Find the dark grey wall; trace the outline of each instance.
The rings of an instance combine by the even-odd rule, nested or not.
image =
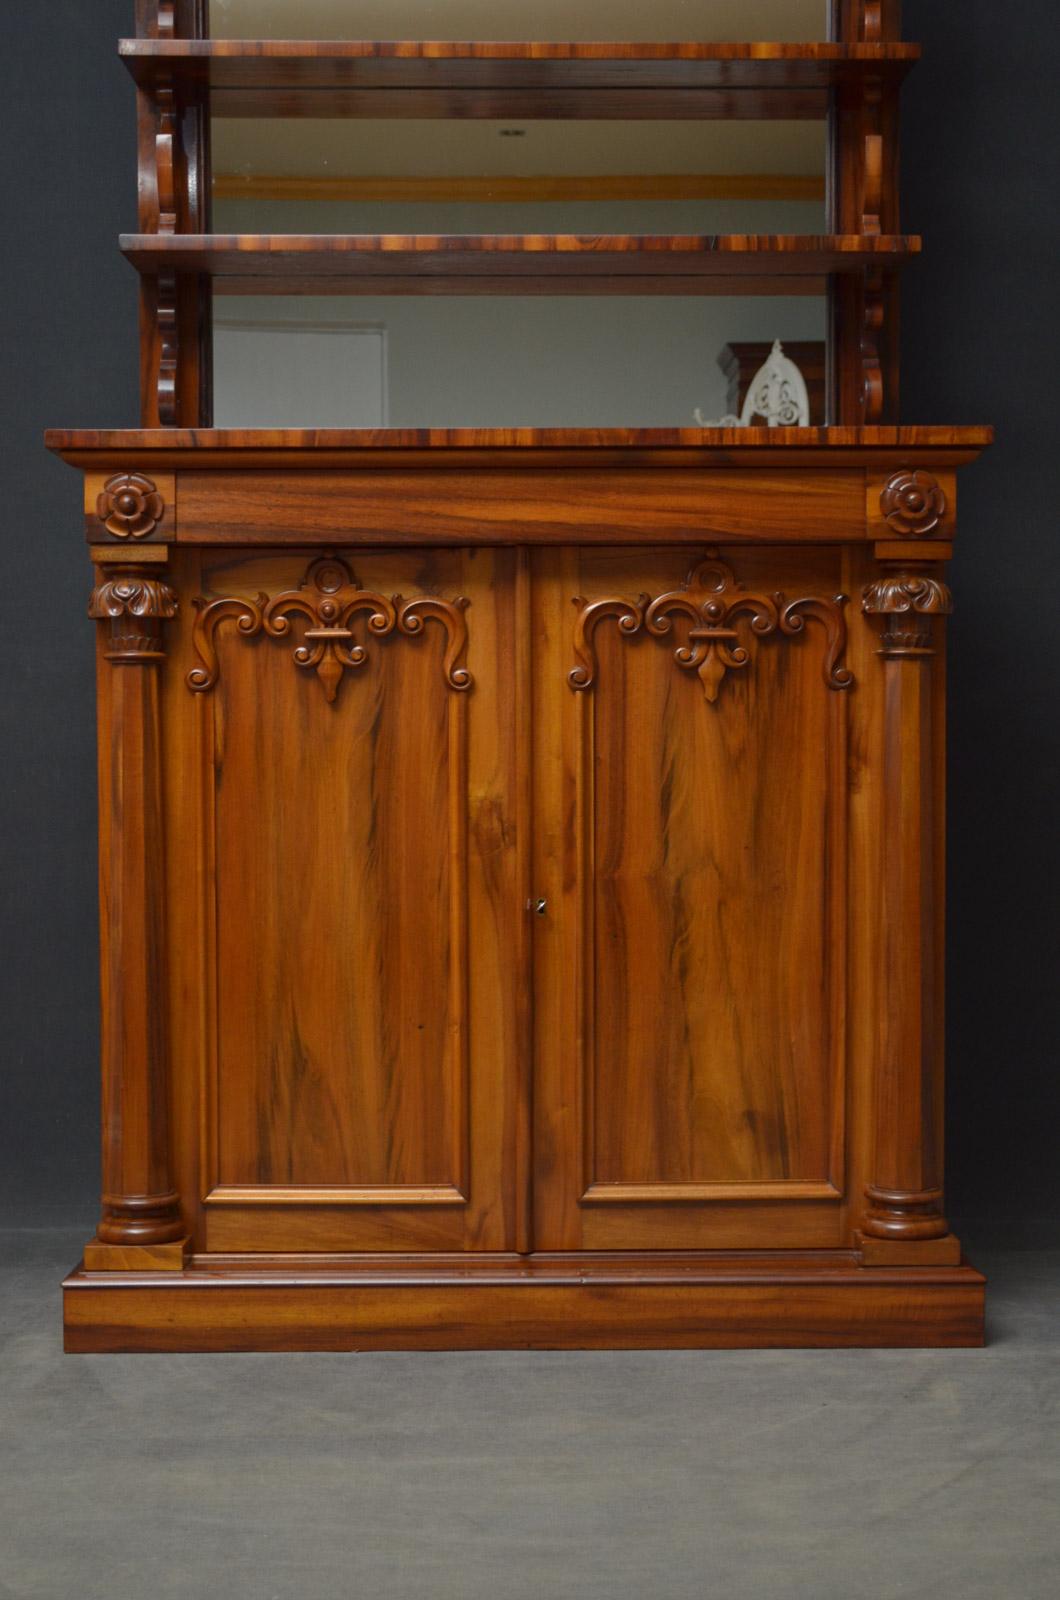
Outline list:
[[[126,425],[138,418],[136,277],[116,252],[115,233],[135,225],[135,103],[130,80],[116,59],[115,38],[132,29],[132,0],[50,0],[50,4],[13,7],[6,23],[0,211],[5,226],[0,262],[0,487],[5,578],[0,587],[0,747],[7,754],[0,786],[3,897],[0,1095],[0,1198],[21,1218],[76,1213],[91,1222],[98,1176],[96,893],[92,838],[95,822],[92,630],[84,615],[92,576],[78,528],[77,476],[41,448],[46,425]]]
[[[1055,199],[1060,18],[1051,0],[999,7],[991,0],[905,0],[906,35],[923,42],[925,55],[904,93],[903,226],[924,233],[924,258],[907,275],[903,312],[903,421],[995,424],[996,446],[963,475],[951,628],[948,1039],[950,1209],[972,1219],[1060,1219],[1060,655],[1057,650],[1060,586],[1060,448],[1055,398],[1060,314],[1060,216]]]
[[[1057,680],[1052,597],[1060,592],[1060,451],[1055,440],[1057,216],[1046,178],[1056,151],[1057,24],[1052,0],[1025,0],[1001,21],[995,0],[907,0],[907,31],[928,49],[906,92],[906,225],[926,235],[926,259],[908,274],[904,323],[904,420],[997,423],[998,446],[965,476],[952,643],[950,1029],[950,1202],[972,1240],[999,1219],[1060,1220],[1057,1167],[1060,905]],[[1,211],[8,230],[0,273],[0,481],[6,580],[0,587],[0,747],[9,753],[2,791],[4,1050],[0,1074],[0,1202],[11,1219],[93,1218],[97,1180],[95,821],[91,630],[83,615],[90,581],[79,529],[78,477],[41,450],[45,425],[127,425],[136,421],[136,280],[116,253],[115,234],[135,221],[134,103],[112,41],[131,28],[131,0],[51,0],[47,7],[23,7],[7,31]]]

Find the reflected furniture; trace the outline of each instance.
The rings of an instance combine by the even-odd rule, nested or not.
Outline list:
[[[98,644],[103,1178],[99,1225],[64,1287],[66,1347],[73,1352],[541,1347],[975,1345],[983,1339],[984,1285],[948,1226],[943,1197],[944,634],[959,471],[990,442],[989,429],[898,424],[897,276],[920,246],[899,230],[896,165],[898,85],[916,58],[889,0],[842,0],[830,41],[792,45],[209,41],[199,0],[137,0],[138,33],[121,51],[138,87],[140,226],[122,245],[141,282],[142,414],[139,428],[55,430],[48,445],[81,472]],[[210,426],[210,302],[218,280],[234,293],[313,288],[449,294],[794,291],[828,287],[827,424],[796,429],[216,430]],[[831,232],[824,236],[213,236],[208,221],[210,104],[266,115],[460,115],[782,117],[828,114],[832,131]]]
[[[726,411],[739,416],[743,409],[752,380],[770,355],[770,345],[763,341],[730,341],[724,345],[718,356],[718,363],[728,383]],[[809,404],[809,423],[815,427],[824,424],[827,417],[827,363],[826,344],[821,341],[798,341],[784,340],[784,352],[798,367],[806,387]]]

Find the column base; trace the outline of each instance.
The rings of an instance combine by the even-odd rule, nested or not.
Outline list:
[[[170,1242],[140,1245],[107,1243],[95,1238],[84,1247],[83,1267],[86,1272],[182,1272],[190,1259],[190,1239],[185,1237]]]
[[[958,1266],[962,1259],[961,1245],[955,1235],[948,1234],[940,1238],[920,1241],[908,1241],[881,1239],[858,1232],[855,1236],[855,1242],[863,1265],[867,1267],[934,1266]]]

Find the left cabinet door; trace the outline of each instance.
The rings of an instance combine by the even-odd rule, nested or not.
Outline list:
[[[179,615],[171,639],[164,700],[170,1053],[177,1170],[199,1250],[228,1252],[509,1250],[520,1246],[525,1101],[526,819],[521,810],[527,583],[516,551],[366,550],[351,552],[186,551],[178,554]]]

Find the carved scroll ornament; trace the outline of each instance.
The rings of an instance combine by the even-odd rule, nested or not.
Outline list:
[[[697,672],[708,703],[716,703],[725,672],[747,668],[752,656],[733,624],[741,616],[749,618],[751,634],[763,637],[776,633],[793,638],[803,633],[807,617],[819,622],[825,630],[824,682],[831,689],[846,689],[854,682],[852,673],[840,664],[846,643],[846,626],[842,609],[846,597],[804,597],[789,602],[780,594],[769,595],[745,591],[715,552],[710,552],[691,572],[683,586],[653,599],[644,593],[635,604],[613,596],[592,603],[578,596],[574,602],[579,612],[574,635],[574,650],[578,663],[567,676],[573,690],[586,690],[595,682],[597,666],[593,634],[600,621],[613,616],[621,633],[629,638],[643,631],[659,639],[672,635],[674,614],[686,616],[692,624],[685,644],[677,645],[673,658],[680,669]]]
[[[901,537],[925,537],[937,529],[946,513],[947,505],[945,494],[933,476],[926,472],[905,470],[892,475],[879,496],[881,512],[889,527]]]
[[[362,589],[344,561],[331,555],[312,562],[300,587],[271,598],[262,592],[254,602],[237,597],[193,601],[198,613],[193,632],[193,644],[200,663],[187,674],[186,683],[194,693],[212,690],[220,674],[214,635],[219,625],[230,618],[245,639],[263,634],[279,640],[291,636],[292,616],[301,616],[308,622],[292,655],[297,667],[316,672],[328,703],[334,702],[345,671],[362,667],[369,660],[366,646],[356,640],[350,625],[356,614],[367,613],[366,630],[377,639],[396,633],[411,637],[421,634],[428,618],[440,622],[447,637],[442,673],[449,688],[462,692],[472,688],[473,676],[461,662],[468,640],[465,612],[469,600],[460,596],[450,603],[429,595],[408,600],[397,594],[391,598]]]
[[[105,484],[97,499],[97,515],[107,532],[116,539],[137,541],[148,538],[161,523],[165,510],[163,498],[152,480],[139,474],[125,473],[111,477]]]

